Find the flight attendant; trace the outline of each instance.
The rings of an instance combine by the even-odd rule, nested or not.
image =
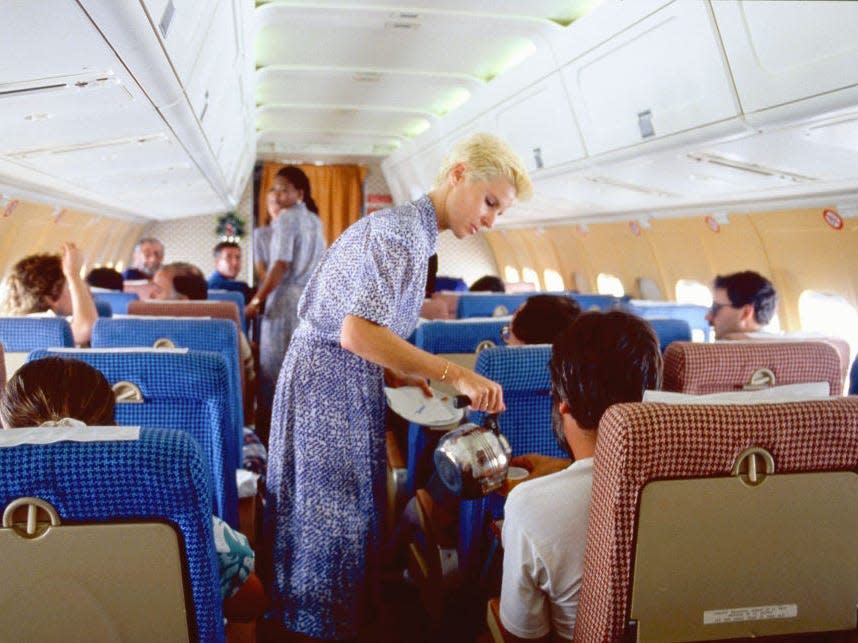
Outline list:
[[[292,339],[278,381],[271,427],[266,530],[272,546],[272,594],[277,612],[286,629],[319,639],[349,639],[359,635],[374,591],[381,543],[385,486],[384,385],[418,385],[428,392],[427,378],[448,382],[471,398],[473,409],[495,412],[505,408],[500,385],[435,355],[419,350],[404,339],[414,330],[423,298],[429,257],[434,253],[439,231],[450,230],[460,240],[488,227],[518,198],[527,198],[533,188],[521,161],[508,145],[488,134],[477,134],[456,146],[447,157],[432,191],[415,201],[364,217],[347,229],[330,248],[307,285],[298,309],[300,324]]]
[[[264,300],[265,306],[261,326],[259,349],[259,384],[260,400],[256,430],[266,440],[274,392],[278,374],[291,337],[298,324],[298,302],[312,272],[317,266],[326,247],[322,225],[316,204],[312,197],[309,179],[299,167],[285,166],[278,171],[269,193],[274,195],[280,213],[272,223],[272,235],[269,251],[269,265],[266,277],[246,308],[246,315],[251,317],[257,315]]]

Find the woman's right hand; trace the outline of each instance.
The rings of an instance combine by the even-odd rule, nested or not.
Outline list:
[[[506,409],[504,404],[502,387],[495,382],[461,366],[454,365],[454,372],[450,382],[456,389],[471,399],[470,407],[474,410],[492,413],[497,413]]]
[[[62,256],[62,270],[64,275],[67,279],[80,278],[80,273],[84,263],[84,258],[80,249],[73,242],[64,242],[61,244]]]

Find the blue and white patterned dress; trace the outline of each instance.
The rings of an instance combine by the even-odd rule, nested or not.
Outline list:
[[[434,253],[438,234],[436,213],[428,196],[414,202],[367,216],[348,228],[330,248],[305,289],[299,308],[300,324],[292,339],[278,380],[271,426],[268,486],[270,501],[266,522],[269,536],[273,536],[273,598],[288,630],[324,639],[352,638],[358,633],[373,585],[380,547],[385,490],[385,462],[383,368],[339,347],[340,331],[345,315],[353,314],[388,328],[404,339],[414,330],[423,298],[429,257]]]

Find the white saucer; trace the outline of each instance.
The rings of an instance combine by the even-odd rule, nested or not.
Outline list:
[[[508,470],[507,477],[510,480],[516,481],[526,479],[530,474],[527,469],[520,467],[511,466]]]
[[[433,398],[427,398],[419,387],[402,387],[396,388],[384,387],[388,405],[397,414],[410,422],[432,427],[446,426],[459,422],[464,414],[464,410],[453,407],[453,396],[433,388]]]

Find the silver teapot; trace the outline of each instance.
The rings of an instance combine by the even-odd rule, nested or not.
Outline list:
[[[440,440],[434,452],[434,461],[438,475],[447,488],[454,494],[460,497],[473,499],[481,497],[500,488],[507,477],[511,455],[511,449],[507,440],[499,431],[496,414],[486,415],[483,426],[467,423],[444,435]]]

